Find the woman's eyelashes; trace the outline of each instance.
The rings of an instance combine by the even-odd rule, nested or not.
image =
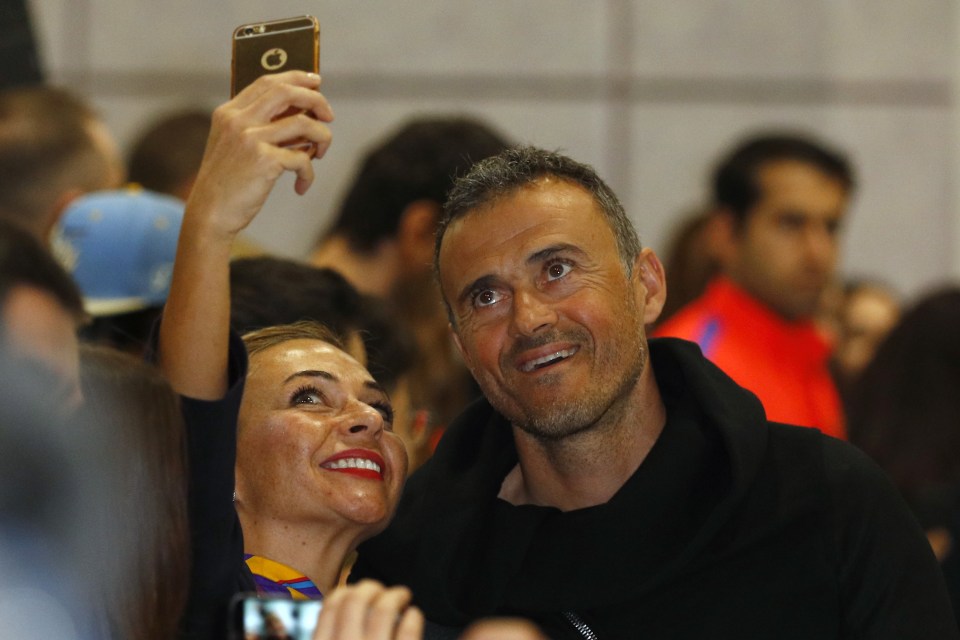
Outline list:
[[[290,405],[318,405],[325,404],[325,398],[323,394],[317,387],[310,385],[306,385],[299,387],[291,396]]]
[[[386,430],[392,430],[392,426],[394,418],[394,410],[392,406],[389,402],[373,402],[369,405],[377,410],[381,415],[384,421]]]
[[[291,406],[306,405],[319,405],[326,406],[329,404],[321,390],[315,386],[309,385],[304,385],[292,393],[290,400]],[[381,416],[385,424],[386,428],[391,429],[394,418],[394,410],[391,404],[387,401],[378,401],[366,403],[371,407],[377,411]]]

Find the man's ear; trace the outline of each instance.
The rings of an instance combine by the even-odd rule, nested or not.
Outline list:
[[[417,272],[431,268],[434,253],[435,235],[439,219],[441,206],[433,200],[418,200],[409,204],[404,210],[398,223],[397,240],[402,266],[413,266]]]
[[[643,320],[645,325],[652,324],[659,316],[666,301],[667,289],[664,267],[652,249],[644,248],[636,258],[633,267],[633,281],[643,286],[637,290],[638,295],[642,295],[644,300],[644,311]]]
[[[459,336],[452,323],[448,323],[448,327],[451,335],[452,335],[454,343],[461,358],[468,368],[472,371],[471,361],[463,345]]]

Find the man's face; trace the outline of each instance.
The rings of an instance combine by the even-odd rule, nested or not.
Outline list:
[[[815,311],[822,293],[834,274],[839,250],[839,229],[847,204],[847,193],[842,183],[810,164],[791,160],[770,162],[760,168],[757,176],[762,195],[754,208],[748,212],[741,228],[732,232],[732,240],[726,263],[728,274],[752,295],[784,317],[791,320],[809,318]]]
[[[577,185],[547,177],[466,215],[447,227],[439,257],[441,288],[452,310],[456,341],[466,362],[490,403],[516,426],[542,439],[558,439],[587,429],[624,403],[636,386],[646,363],[645,323],[654,320],[662,305],[660,291],[650,292],[645,279],[661,270],[656,258],[648,249],[635,261],[633,277],[628,277],[618,253],[614,235],[591,195]]]

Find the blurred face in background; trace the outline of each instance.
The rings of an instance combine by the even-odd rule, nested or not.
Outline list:
[[[847,380],[854,380],[871,361],[879,346],[897,323],[900,317],[899,303],[891,293],[879,287],[867,285],[859,287],[847,294],[839,311],[839,328],[837,345],[834,355],[835,362],[840,374]]]
[[[36,361],[53,373],[63,382],[69,407],[77,407],[81,401],[79,366],[79,345],[77,335],[77,320],[52,294],[39,288],[24,284],[15,286],[7,294],[2,307],[2,323],[6,340],[14,354]]]
[[[847,205],[848,195],[842,183],[810,164],[794,160],[768,162],[759,169],[757,179],[761,193],[760,198],[738,227],[730,214],[726,216],[728,227],[723,255],[724,267],[729,276],[749,293],[781,316],[791,321],[811,318],[817,309],[824,291],[830,282],[836,269],[839,251],[839,233]]]

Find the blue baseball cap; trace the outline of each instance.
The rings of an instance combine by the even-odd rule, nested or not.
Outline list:
[[[54,232],[53,251],[74,278],[82,293],[86,310],[91,316],[108,316],[160,306],[165,302],[169,289],[178,238],[183,216],[184,205],[179,199],[140,189],[93,192],[70,203]]]

